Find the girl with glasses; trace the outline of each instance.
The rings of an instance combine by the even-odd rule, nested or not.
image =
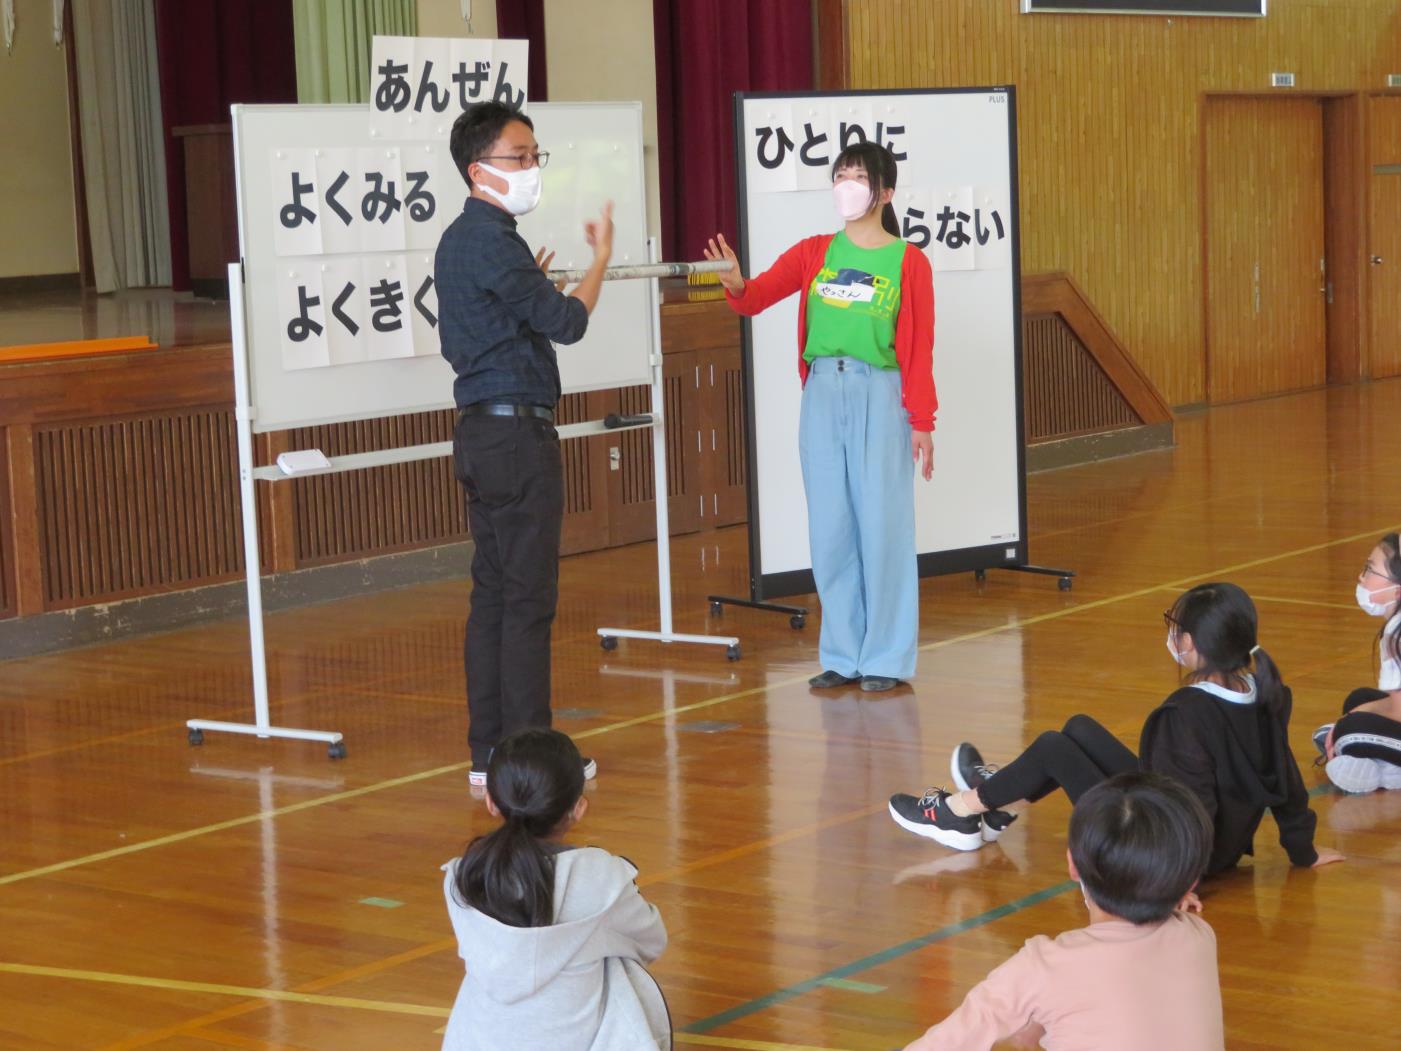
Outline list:
[[[1358,577],[1355,590],[1356,602],[1366,614],[1385,619],[1378,633],[1379,675],[1378,689],[1362,688],[1353,691],[1344,702],[1340,720],[1317,728],[1313,736],[1331,782],[1348,793],[1365,793],[1380,789],[1401,789],[1401,537],[1390,532],[1375,545]]]

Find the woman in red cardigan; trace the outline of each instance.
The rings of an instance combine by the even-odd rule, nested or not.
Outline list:
[[[863,691],[885,691],[914,675],[918,632],[918,584],[913,497],[915,465],[927,481],[933,469],[932,433],[937,402],[932,374],[934,309],[931,265],[921,251],[900,239],[892,202],[897,166],[889,150],[875,143],[860,143],[843,150],[833,165],[833,200],[844,227],[839,233],[808,237],[783,253],[768,271],[747,280],[722,234],[711,240],[705,257],[732,261],[732,268],[718,275],[732,309],[749,317],[799,291],[798,374],[803,385],[799,445],[807,501],[812,567],[823,612],[819,653],[822,671],[809,681],[814,688],[833,688],[860,681]]]

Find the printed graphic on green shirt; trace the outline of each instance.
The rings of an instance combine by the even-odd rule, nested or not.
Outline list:
[[[813,281],[812,292],[823,299],[826,305],[843,308],[856,306],[877,317],[890,318],[898,305],[899,286],[886,277],[872,274],[857,268],[847,267],[834,271],[824,266]]]
[[[894,350],[894,337],[901,296],[900,279],[906,245],[898,239],[878,248],[863,248],[852,243],[842,231],[831,240],[822,267],[807,288],[807,326],[804,357],[809,363],[818,357],[839,356],[854,358],[886,370],[899,367]]]

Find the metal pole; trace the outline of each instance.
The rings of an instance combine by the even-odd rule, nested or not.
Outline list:
[[[734,265],[725,260],[692,262],[652,263],[644,265],[616,267],[605,269],[603,281],[641,279],[658,279],[688,276],[694,274],[717,273],[729,270]],[[551,280],[573,283],[583,280],[588,271],[584,269],[547,271]]]

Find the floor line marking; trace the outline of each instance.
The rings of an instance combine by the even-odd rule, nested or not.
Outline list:
[[[730,1038],[679,1032],[673,1033],[673,1043],[683,1045],[735,1049],[742,1051],[843,1051],[843,1049],[825,1046],[803,1045],[737,1038]]]
[[[1067,880],[1012,901],[832,969],[813,977],[756,998],[683,1027],[682,1032],[702,1034],[795,998],[823,986],[829,979],[845,979],[970,930],[980,927],[1058,896],[1078,887],[1077,882]]]
[[[470,760],[427,770],[257,813],[0,877],[2,886],[239,827],[270,817],[277,817],[470,769]],[[1070,616],[1141,597],[1182,584],[1222,577],[1226,574],[1382,535],[1396,528],[1391,526],[1292,550],[1207,572],[1019,619],[924,644],[918,650],[931,651]],[[807,675],[797,675],[685,705],[681,705],[573,734],[576,741],[637,726],[806,682]]]
[[[309,993],[117,973],[0,962],[0,973],[150,988],[174,991],[239,997],[247,999],[338,1007],[429,1017],[446,1017],[451,1012],[448,1007],[347,997],[318,995]]]
[[[301,993],[310,993],[374,974],[456,947],[455,937],[441,939],[300,984],[293,991]],[[127,1038],[105,1047],[101,1051],[133,1051],[169,1037],[187,1034],[189,1030],[212,1025],[262,1009],[267,1002],[259,998],[236,1004]]]

